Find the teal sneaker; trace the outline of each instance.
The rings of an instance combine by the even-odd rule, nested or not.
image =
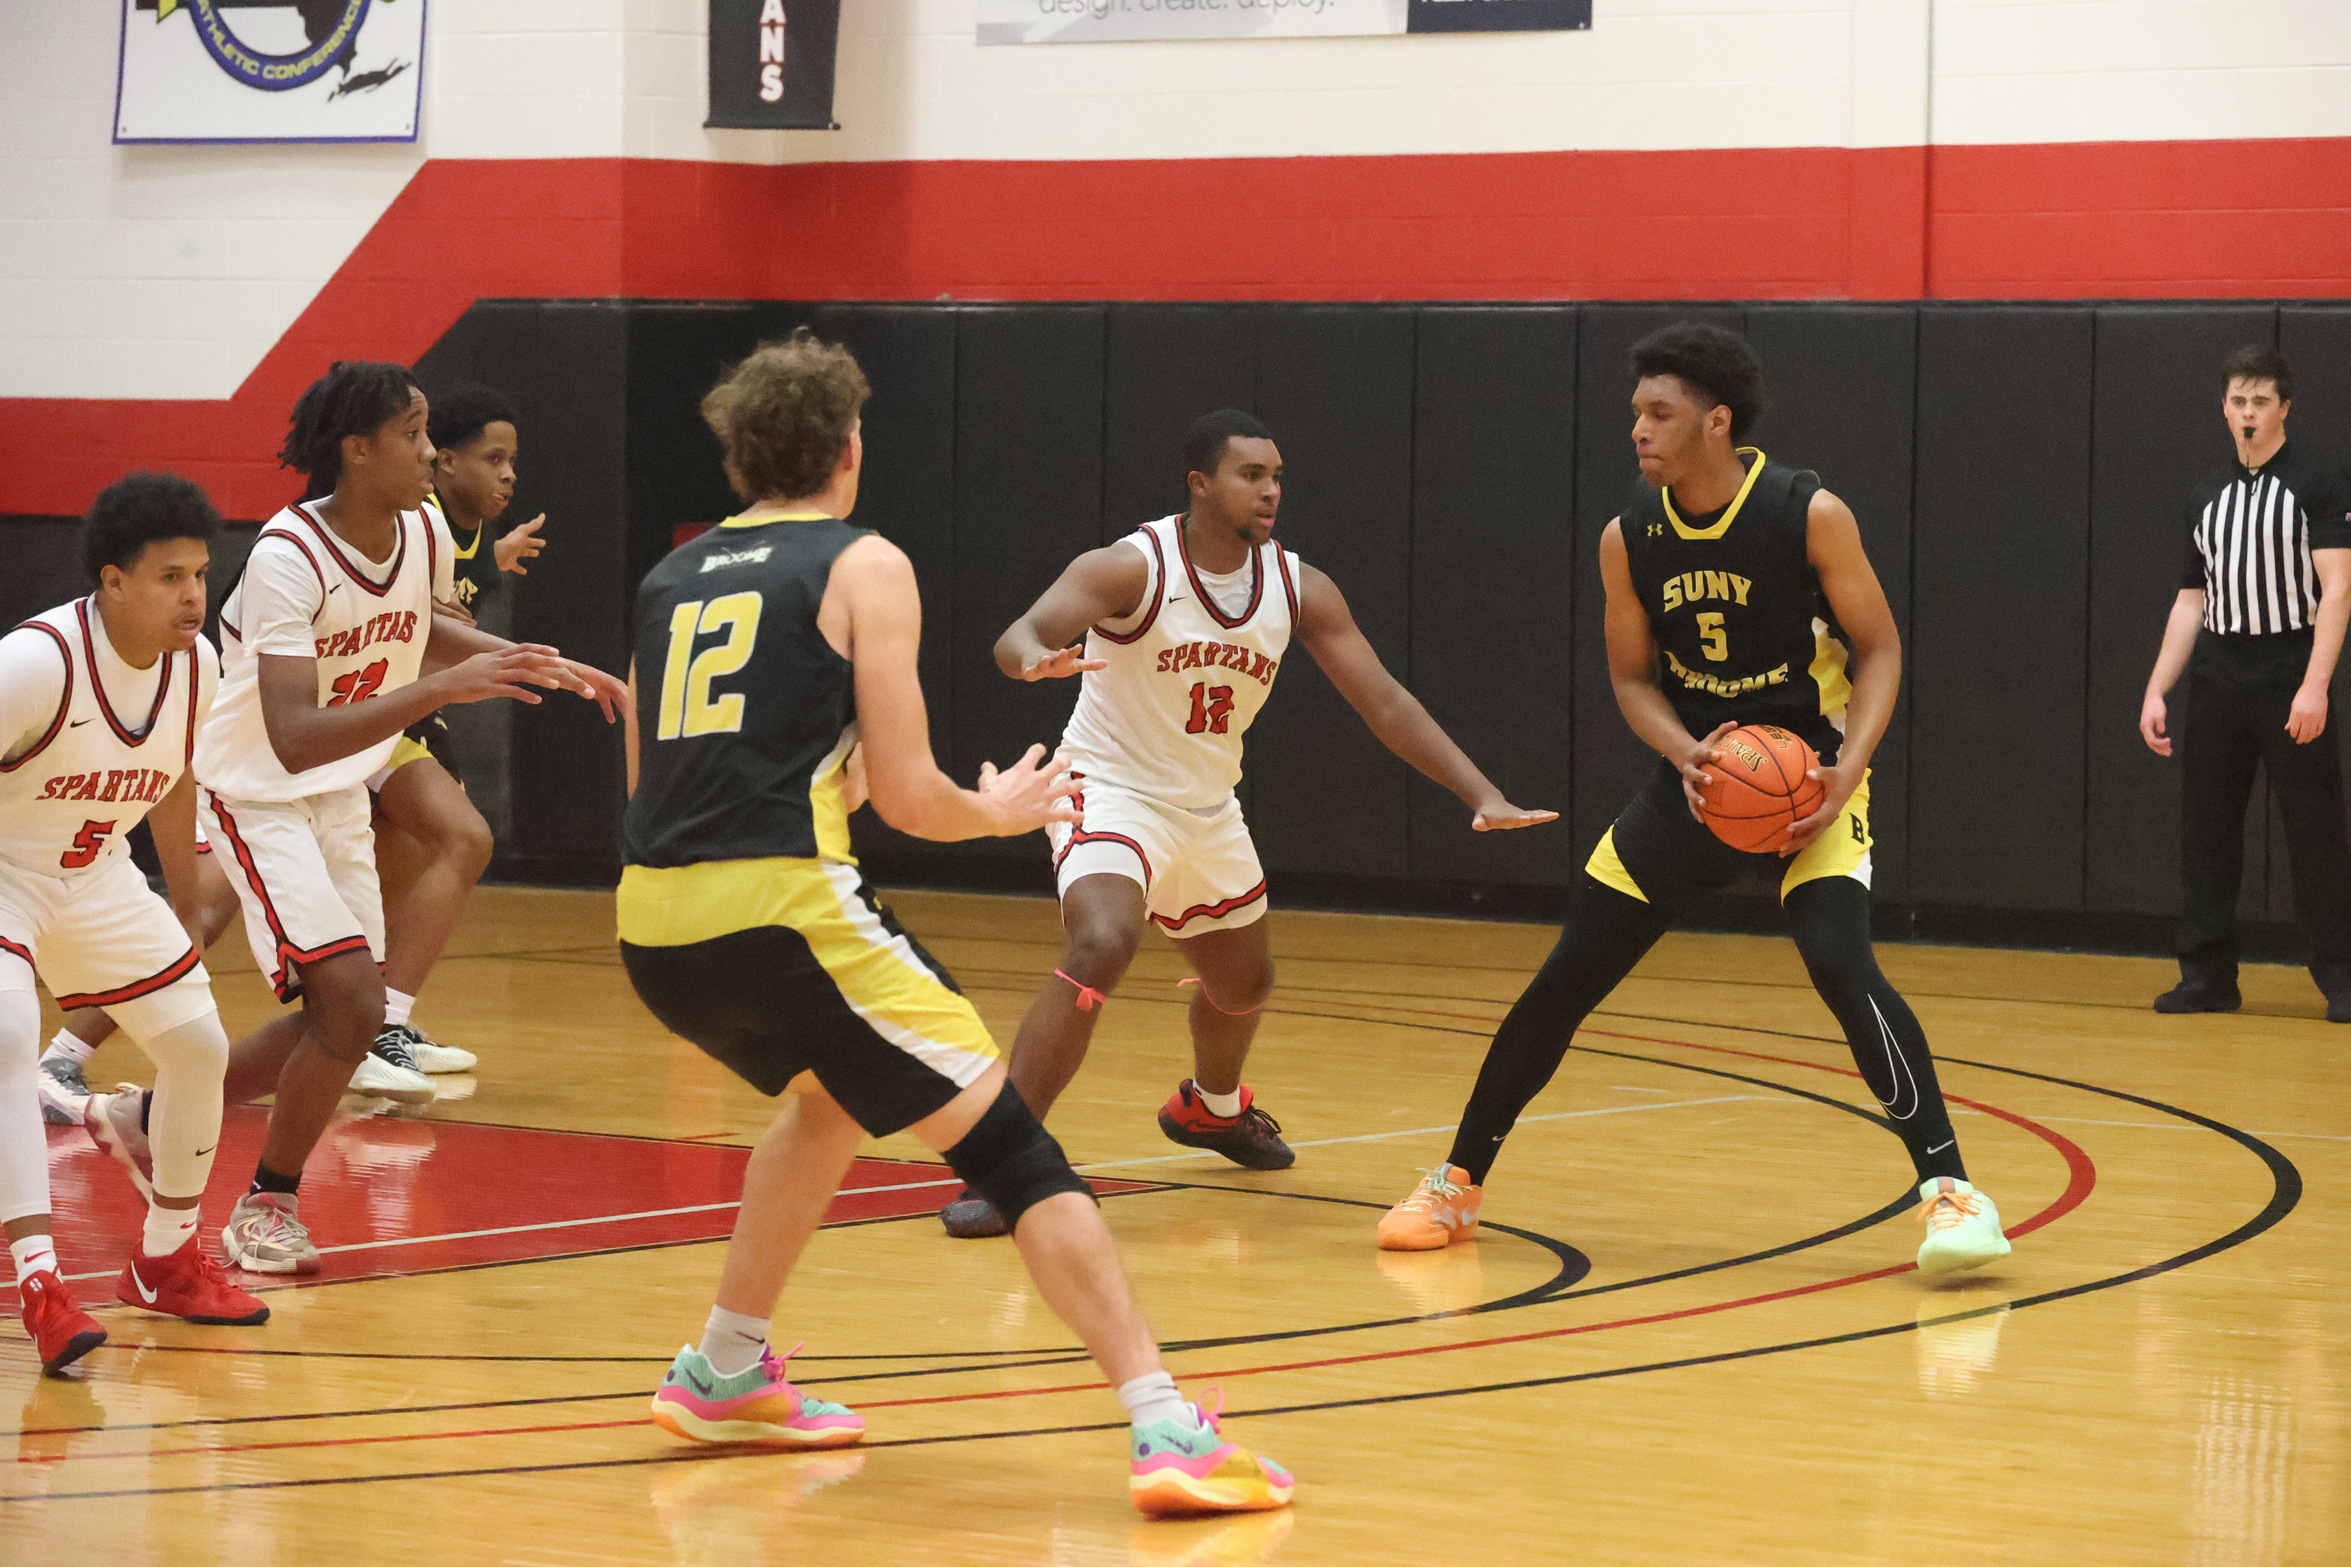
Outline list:
[[[733,1376],[720,1376],[695,1346],[682,1347],[651,1402],[653,1422],[679,1438],[710,1443],[754,1443],[800,1448],[839,1447],[862,1441],[866,1429],[862,1418],[843,1406],[808,1396],[786,1380],[786,1364],[799,1345],[781,1357],[766,1349],[757,1364]]]
[[[1916,1257],[1921,1275],[1932,1276],[1977,1268],[2009,1254],[2012,1248],[2004,1233],[1998,1210],[1992,1200],[1966,1180],[1941,1176],[1924,1181],[1919,1189],[1921,1204],[1918,1215],[1927,1232]]]
[[[1275,1462],[1257,1456],[1222,1438],[1216,1411],[1189,1406],[1193,1421],[1165,1419],[1133,1427],[1130,1498],[1141,1512],[1153,1517],[1189,1514],[1268,1511],[1289,1505],[1294,1489],[1294,1478]]]

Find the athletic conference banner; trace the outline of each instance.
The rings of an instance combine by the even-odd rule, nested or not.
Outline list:
[[[708,0],[708,128],[837,129],[832,120],[840,0]]]
[[[115,142],[316,141],[414,141],[418,130],[425,0],[122,0]]]
[[[1582,30],[1591,27],[1591,0],[978,0],[977,42],[1000,45],[1182,39],[1390,35],[1443,32]]]

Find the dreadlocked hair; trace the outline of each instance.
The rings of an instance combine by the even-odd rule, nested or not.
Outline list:
[[[288,433],[279,455],[281,465],[306,475],[305,501],[331,495],[340,479],[342,438],[371,435],[390,419],[406,411],[419,384],[408,367],[386,362],[337,361],[302,393],[292,412]]]

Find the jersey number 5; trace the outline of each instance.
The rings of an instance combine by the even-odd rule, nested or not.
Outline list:
[[[326,707],[335,707],[363,701],[373,696],[381,685],[388,670],[388,660],[380,659],[361,669],[348,672],[334,680]]]
[[[1695,615],[1695,623],[1700,635],[1701,652],[1708,660],[1718,662],[1728,660],[1727,637],[1723,614],[1719,612],[1705,612]]]
[[[1230,686],[1209,687],[1202,681],[1191,688],[1191,715],[1185,727],[1188,734],[1206,733],[1225,734],[1229,732],[1229,722],[1234,704],[1234,693]]]
[[[112,833],[116,825],[115,821],[86,820],[72,841],[72,847],[61,855],[59,865],[66,869],[81,869],[92,865],[103,851],[107,837]]]
[[[661,689],[657,738],[662,740],[741,731],[745,699],[740,693],[712,694],[712,681],[741,670],[752,656],[764,601],[758,592],[739,592],[709,600],[680,602],[673,610]],[[725,641],[695,653],[696,638],[725,631]]]

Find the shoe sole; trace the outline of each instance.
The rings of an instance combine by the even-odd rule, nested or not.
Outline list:
[[[67,1368],[108,1341],[108,1334],[102,1329],[93,1329],[75,1335],[58,1357],[43,1362],[44,1375],[58,1376]]]
[[[412,1107],[432,1104],[439,1096],[437,1089],[429,1085],[421,1089],[400,1088],[363,1087],[353,1083],[346,1091],[355,1096],[382,1100]]]
[[[259,1306],[255,1313],[239,1317],[211,1314],[188,1314],[170,1310],[158,1303],[150,1303],[118,1290],[118,1299],[124,1304],[140,1310],[198,1325],[243,1326],[258,1326],[266,1323],[270,1316],[270,1308],[265,1305]]]
[[[1262,1151],[1248,1158],[1235,1154],[1211,1140],[1216,1134],[1196,1133],[1162,1109],[1158,1115],[1158,1124],[1168,1139],[1182,1146],[1198,1148],[1216,1153],[1242,1168],[1261,1171],[1276,1171],[1291,1168],[1297,1159],[1295,1153],[1285,1145],[1280,1145],[1278,1154]]]
[[[478,1058],[466,1053],[463,1062],[455,1064],[428,1065],[420,1058],[417,1069],[421,1073],[429,1076],[438,1075],[460,1075],[472,1072],[478,1067]]]
[[[804,1450],[846,1447],[864,1441],[864,1429],[837,1428],[804,1434],[763,1422],[747,1421],[706,1421],[680,1406],[657,1398],[652,1402],[652,1422],[668,1433],[683,1440],[719,1445],[754,1445]]]
[[[1923,1257],[1918,1262],[1919,1273],[1926,1277],[1938,1277],[1979,1268],[2012,1254],[2013,1246],[2003,1237],[1997,1250],[1974,1254],[1961,1253],[1952,1255],[1947,1259],[1940,1257],[1930,1260]]]
[[[1266,1483],[1241,1485],[1195,1479],[1176,1470],[1160,1470],[1147,1478],[1130,1476],[1130,1501],[1147,1516],[1162,1517],[1204,1514],[1272,1511],[1290,1505],[1295,1486],[1276,1486]]]

